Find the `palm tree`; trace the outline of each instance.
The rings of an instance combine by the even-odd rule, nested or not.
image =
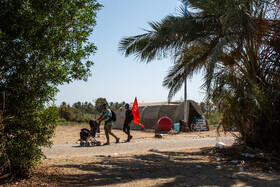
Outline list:
[[[141,35],[123,38],[120,43],[119,49],[125,56],[134,55],[142,61],[150,62],[155,59],[170,56],[174,59],[174,64],[170,69],[162,84],[169,89],[169,100],[180,89],[185,79],[200,71],[204,72],[205,82],[203,86],[206,90],[208,94],[208,98],[213,100],[223,111],[224,116],[222,124],[229,126],[233,125],[238,127],[243,139],[246,143],[266,149],[267,151],[276,150],[280,153],[279,136],[280,131],[279,124],[279,116],[277,112],[266,114],[269,108],[275,109],[279,106],[280,100],[279,78],[280,74],[279,61],[279,34],[280,29],[279,18],[279,13],[272,8],[278,1],[260,0],[190,0],[191,6],[194,11],[185,15],[182,8],[182,14],[177,16],[172,15],[168,16],[159,22],[150,22],[151,30]]]
[[[209,88],[215,67],[218,61],[225,53],[229,53],[232,49],[232,47],[236,48],[240,47],[240,42],[244,41],[245,33],[252,36],[256,31],[255,26],[252,18],[245,8],[237,5],[233,6],[227,1],[217,1],[191,1],[192,7],[198,10],[196,13],[183,14],[186,12],[182,9],[182,14],[178,16],[169,15],[160,22],[150,22],[151,30],[144,34],[130,37],[123,38],[120,43],[119,49],[125,56],[134,55],[142,61],[149,62],[157,58],[163,58],[169,56],[174,57],[174,64],[171,68],[163,83],[165,87],[169,88],[169,100],[180,89],[185,79],[202,70],[206,71],[206,82]]]

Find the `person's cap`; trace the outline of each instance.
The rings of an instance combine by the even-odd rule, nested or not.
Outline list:
[[[107,103],[102,103],[101,107],[102,105],[102,107],[107,105],[105,104]]]
[[[129,104],[127,102],[125,105],[125,108],[129,108]]]

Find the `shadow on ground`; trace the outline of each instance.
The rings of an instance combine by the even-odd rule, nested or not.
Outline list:
[[[239,172],[239,167],[229,164],[214,162],[209,162],[208,156],[204,154],[204,151],[192,152],[160,152],[155,150],[151,150],[150,154],[129,156],[99,157],[97,162],[84,164],[56,165],[51,167],[58,168],[70,169],[74,171],[79,171],[78,174],[62,174],[52,175],[52,179],[59,181],[59,185],[79,186],[112,185],[135,185],[148,186],[152,185],[161,186],[232,186],[236,185],[249,186],[280,186],[280,182],[279,177],[271,177],[267,178],[268,175],[261,176],[257,177],[246,172]]]

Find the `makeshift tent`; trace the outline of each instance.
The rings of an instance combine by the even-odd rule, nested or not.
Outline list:
[[[165,116],[169,117],[172,121],[174,123],[178,123],[179,121],[184,119],[184,101],[173,101],[169,102],[165,102],[143,103],[138,103],[139,110],[140,114],[140,122],[144,125],[146,129],[156,129],[158,120],[162,117]],[[198,118],[202,117],[202,112],[198,104],[192,100],[188,100],[187,102],[188,114],[188,122],[189,126],[192,122],[194,115]],[[117,120],[115,123],[115,128],[120,129],[124,128],[123,127],[123,123],[125,118],[125,108],[121,107],[116,114],[117,116]],[[141,126],[132,122],[131,129],[143,129]]]

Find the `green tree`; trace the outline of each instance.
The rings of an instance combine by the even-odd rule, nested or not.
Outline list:
[[[82,104],[79,100],[78,102],[75,102],[72,106],[73,108],[78,109],[82,109],[83,107],[82,108]]]
[[[205,113],[207,110],[205,102],[200,102],[200,104],[199,105],[203,113]]]
[[[63,101],[61,104],[61,106],[66,106],[67,105],[66,102]]]
[[[74,121],[74,109],[70,107],[68,107],[64,105],[63,105],[59,107],[59,117],[65,119],[67,121]]]
[[[114,104],[114,102],[110,102],[109,108],[113,110],[113,111],[117,111],[120,107],[125,105],[125,102],[124,101],[120,103],[119,102],[115,102]]]
[[[223,116],[222,125],[227,126],[236,126],[242,134],[242,140],[246,143],[263,149],[267,151],[275,151],[280,152],[279,135],[280,131],[279,122],[279,111],[276,107],[280,107],[279,71],[279,33],[280,27],[278,11],[276,1],[264,0],[228,0],[224,1],[216,0],[207,1],[203,0],[189,0],[192,7],[197,12],[189,12],[182,9],[182,15],[175,16],[171,15],[159,22],[149,22],[152,30],[140,35],[122,38],[119,49],[126,56],[133,54],[141,60],[148,62],[154,59],[170,56],[174,58],[174,63],[164,80],[163,85],[169,89],[169,100],[180,89],[186,78],[191,78],[195,72],[204,71],[205,79],[204,87],[210,99],[222,110]]]
[[[92,114],[96,113],[96,112],[95,108],[93,104],[89,102],[85,102],[83,106],[86,113]]]
[[[14,0],[12,1],[0,1],[0,78],[0,106],[4,106],[3,117],[9,116],[13,117],[12,120],[3,121],[4,125],[4,135],[6,139],[6,153],[12,166],[12,171],[21,174],[36,166],[40,162],[42,155],[41,146],[51,146],[50,139],[54,131],[57,114],[52,107],[46,107],[46,103],[52,102],[57,91],[57,86],[75,80],[86,80],[90,73],[90,68],[93,64],[93,62],[85,60],[96,51],[96,47],[88,39],[96,23],[95,19],[97,11],[102,7],[95,0],[67,1],[63,0],[59,1],[53,0]]]
[[[101,113],[102,111],[101,105],[104,103],[108,106],[108,102],[107,102],[106,98],[98,98],[97,100],[96,98],[95,104],[95,108],[98,113]]]

